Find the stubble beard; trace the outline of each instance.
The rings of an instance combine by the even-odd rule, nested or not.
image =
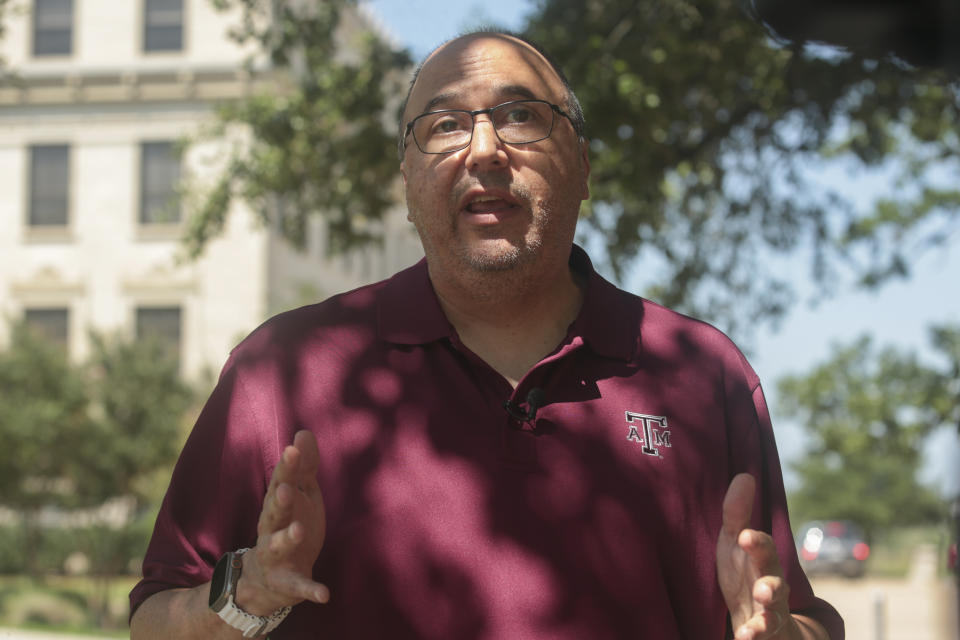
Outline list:
[[[505,235],[469,240],[460,235],[458,213],[450,217],[445,250],[437,243],[444,242],[421,226],[423,219],[417,209],[412,209],[410,219],[417,228],[428,262],[433,258],[437,260],[431,268],[450,273],[465,286],[469,286],[475,296],[484,298],[494,291],[488,289],[492,286],[502,295],[502,287],[519,286],[528,267],[540,258],[546,237],[550,232],[552,208],[522,185],[512,185],[511,195],[527,207],[528,225],[519,237]],[[514,286],[509,282],[514,278],[518,279]]]
[[[530,214],[530,225],[522,236],[514,240],[506,237],[494,238],[483,241],[479,247],[471,247],[465,240],[459,245],[457,253],[460,264],[471,271],[481,274],[511,271],[535,261],[543,245],[543,239],[549,217],[549,213],[542,203],[538,203],[528,191],[521,186],[513,188],[513,194],[519,201],[528,203]],[[452,221],[454,237],[459,237],[456,227],[458,222],[455,217]]]
[[[484,251],[472,250],[468,247],[461,247],[460,256],[460,262],[472,271],[480,273],[489,273],[510,271],[533,261],[538,254],[543,243],[537,235],[533,239],[522,238],[520,243],[510,243],[506,240],[501,241],[508,246],[491,251]]]

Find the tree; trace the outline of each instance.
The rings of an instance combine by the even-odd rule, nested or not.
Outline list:
[[[77,490],[95,504],[119,495],[135,498],[139,510],[151,497],[151,480],[155,471],[167,475],[179,452],[186,414],[194,399],[195,393],[180,377],[178,360],[160,340],[134,341],[94,334],[91,338],[93,353],[87,366],[94,416],[89,434],[75,454],[84,464],[76,475]]]
[[[180,378],[176,363],[159,343],[147,341],[133,342],[93,335],[94,355],[87,365],[71,365],[62,346],[44,339],[20,323],[11,328],[10,346],[0,352],[0,445],[7,454],[0,458],[0,504],[24,514],[27,566],[35,570],[35,554],[42,538],[36,516],[44,506],[66,510],[99,506],[111,498],[131,498],[134,514],[144,510],[152,480],[156,473],[168,474],[179,449],[182,423],[194,394]],[[102,553],[91,555],[116,561],[116,556]],[[125,529],[113,537],[120,539],[126,535]]]
[[[84,379],[78,370],[69,365],[63,347],[44,339],[21,324],[14,324],[11,329],[9,349],[0,352],[0,439],[0,449],[6,453],[0,457],[0,504],[23,513],[26,566],[32,570],[36,567],[37,539],[37,516],[41,508],[48,505],[68,505],[76,498],[70,491],[70,471],[77,463],[73,455],[81,446],[91,429]]]
[[[640,252],[651,270],[649,295],[662,302],[732,326],[784,313],[793,297],[785,278],[768,271],[771,256],[809,250],[812,277],[824,295],[846,273],[864,287],[908,275],[911,262],[923,250],[948,243],[960,217],[960,154],[958,81],[938,71],[914,69],[893,58],[868,58],[841,50],[778,42],[744,11],[741,0],[675,0],[580,2],[544,0],[524,32],[545,46],[565,69],[584,106],[592,149],[592,200],[586,220],[588,233],[606,247],[614,273],[623,277]],[[810,168],[820,165],[844,172],[882,171],[893,189],[868,206],[853,201],[846,179],[827,185]]]
[[[856,520],[871,532],[890,526],[938,522],[944,515],[944,498],[918,482],[917,472],[922,461],[922,448],[925,438],[939,428],[956,425],[960,418],[955,373],[960,363],[960,326],[933,329],[933,344],[944,357],[947,366],[940,368],[921,363],[916,356],[888,348],[877,350],[869,337],[862,337],[854,343],[837,349],[831,359],[805,375],[783,378],[778,387],[781,407],[785,414],[802,422],[811,436],[812,446],[794,467],[801,479],[801,487],[791,498],[791,509],[798,519],[837,518]]]
[[[10,3],[10,0],[0,0],[0,42],[3,38],[6,30],[5,16],[8,15],[8,11]],[[4,73],[5,60],[0,56],[0,74]]]
[[[193,200],[198,201],[189,218],[187,245],[190,255],[198,256],[209,239],[222,230],[233,199],[245,200],[264,222],[275,224],[294,245],[303,247],[307,221],[312,216],[323,216],[328,226],[329,251],[336,252],[379,239],[377,223],[393,204],[397,175],[396,142],[388,106],[391,97],[398,103],[404,77],[398,72],[409,65],[408,55],[394,50],[359,21],[341,28],[343,15],[355,7],[355,0],[326,0],[322,2],[271,2],[267,0],[212,0],[217,9],[239,11],[243,21],[231,34],[239,45],[257,44],[258,52],[248,65],[254,75],[268,78],[261,90],[247,98],[220,106],[217,112],[217,126],[210,132],[215,138],[237,128],[248,132],[249,143],[235,145],[228,153],[224,169],[207,189],[193,187]],[[256,71],[265,58],[268,71]]]

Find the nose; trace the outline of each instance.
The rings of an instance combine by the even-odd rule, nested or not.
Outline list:
[[[507,165],[508,157],[504,145],[498,137],[491,120],[487,117],[475,119],[473,134],[471,142],[467,149],[466,166],[471,169],[480,170],[501,168]]]

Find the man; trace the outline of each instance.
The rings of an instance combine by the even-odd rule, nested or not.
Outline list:
[[[144,565],[144,580],[132,591],[132,638],[233,638],[270,631],[274,638],[453,638],[464,639],[705,638],[843,638],[842,622],[830,606],[816,599],[798,566],[785,509],[781,476],[766,409],[756,376],[732,343],[712,328],[615,289],[596,274],[573,238],[580,202],[588,196],[589,163],[577,101],[559,72],[535,47],[508,34],[480,33],[456,38],[430,55],[415,78],[404,110],[401,166],[410,216],[422,240],[427,260],[385,281],[267,321],[234,351],[178,462]]]

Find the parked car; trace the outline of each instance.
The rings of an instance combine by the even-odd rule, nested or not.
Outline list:
[[[864,574],[866,562],[870,554],[870,548],[861,528],[849,521],[812,521],[803,525],[799,530],[797,538],[797,547],[801,565],[808,574],[837,574],[851,578],[857,578]]]

